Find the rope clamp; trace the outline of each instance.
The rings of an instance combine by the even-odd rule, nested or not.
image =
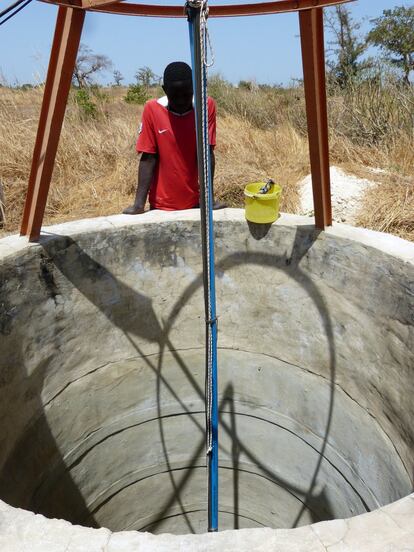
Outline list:
[[[210,327],[214,325],[214,324],[218,325],[218,317],[217,317],[210,319],[206,319],[206,324],[210,326]]]

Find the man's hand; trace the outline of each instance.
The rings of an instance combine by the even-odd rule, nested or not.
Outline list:
[[[134,205],[130,205],[122,211],[123,214],[132,215],[136,215],[141,214],[145,212],[145,209]]]
[[[134,203],[123,210],[123,214],[134,215],[145,213],[145,205],[151,184],[153,178],[158,156],[156,154],[142,153],[138,169],[138,180],[136,193]]]

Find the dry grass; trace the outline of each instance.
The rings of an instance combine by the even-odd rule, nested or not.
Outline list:
[[[299,197],[297,183],[309,170],[308,152],[306,143],[295,130],[288,126],[282,126],[269,130],[262,130],[255,127],[248,121],[229,115],[219,117],[218,124],[217,168],[215,182],[215,189],[217,197],[226,201],[231,206],[241,206],[243,202],[243,190],[246,183],[271,177],[283,186],[282,210],[293,212],[297,208]]]
[[[394,234],[406,239],[414,241],[414,178],[392,175],[383,174],[379,176],[375,174],[375,179],[378,183],[377,186],[368,191],[365,196],[363,201],[363,205],[358,218],[358,223],[362,226]]]
[[[47,223],[119,212],[128,202],[135,186],[137,165],[134,144],[138,122],[142,108],[112,101],[105,106],[105,111],[101,108],[97,119],[84,120],[78,106],[72,100],[68,107],[57,156],[45,219]],[[4,230],[9,233],[17,230],[23,207],[42,94],[42,90],[18,91],[0,89],[0,145],[2,152],[0,175],[5,190],[7,221]]]
[[[406,239],[414,240],[414,87],[403,87],[395,83],[386,82],[380,85],[368,82],[358,88],[349,90],[342,96],[329,99],[331,127],[331,157],[333,162],[341,164],[343,168],[356,175],[373,180],[378,183],[367,191],[362,202],[357,224],[368,228],[395,234]]]
[[[86,119],[72,98],[69,104],[57,155],[45,219],[46,223],[117,213],[131,202],[136,185],[137,157],[134,148],[142,107],[126,104],[117,90],[115,95],[98,107],[98,117]],[[218,120],[219,144],[216,151],[217,165],[215,184],[217,198],[226,200],[231,206],[242,205],[244,185],[249,181],[269,177],[275,178],[285,186],[284,209],[293,210],[297,204],[298,197],[295,185],[298,179],[308,171],[306,142],[290,127],[282,127],[268,131],[258,129],[247,121],[231,116],[221,116]],[[42,90],[23,91],[6,89],[0,89],[0,146],[3,152],[0,164],[0,176],[5,190],[7,218],[4,231],[9,233],[17,231],[23,205],[42,94]],[[293,154],[296,162],[290,163],[288,152]]]
[[[243,188],[247,182],[272,177],[284,187],[282,210],[295,213],[299,200],[297,183],[309,170],[304,101],[302,89],[278,90],[237,90],[216,79],[210,93],[217,98],[219,109],[217,158],[215,183],[216,197],[226,201],[232,206],[242,206]],[[136,183],[137,159],[134,147],[142,107],[126,104],[122,99],[125,90],[113,89],[97,100],[97,114],[95,118],[85,117],[82,108],[71,98],[68,108],[57,156],[45,221],[49,223],[87,217],[118,213],[132,201]],[[414,201],[412,176],[414,164],[412,95],[399,90],[398,102],[388,90],[385,96],[376,91],[371,103],[362,90],[329,98],[331,128],[331,158],[333,163],[358,174],[367,173],[367,166],[384,169],[378,184],[366,195],[359,223],[370,228],[392,232],[409,239],[414,239]],[[42,95],[41,88],[25,91],[0,88],[0,178],[5,192],[6,218],[3,233],[16,233],[22,212]],[[375,117],[376,111],[383,109],[382,117]]]

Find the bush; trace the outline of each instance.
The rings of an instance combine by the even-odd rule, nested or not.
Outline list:
[[[82,114],[84,118],[96,118],[97,114],[97,105],[92,101],[91,96],[89,90],[84,88],[81,88],[76,91],[75,98],[74,97],[75,102],[79,107]]]
[[[109,100],[109,95],[98,85],[94,84],[89,87],[90,94],[101,104],[106,104]]]
[[[138,84],[133,84],[128,87],[127,93],[125,97],[124,96],[124,101],[131,104],[137,104],[142,105],[146,103],[150,98],[148,93],[147,88],[142,85]]]
[[[17,88],[23,91],[25,91],[33,89],[35,87],[31,84],[29,83],[25,83],[18,87]]]

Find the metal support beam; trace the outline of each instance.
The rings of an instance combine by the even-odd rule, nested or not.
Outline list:
[[[323,16],[323,9],[314,8],[309,10],[300,11],[299,15],[302,55],[306,106],[309,146],[312,178],[315,220],[316,227],[322,229],[332,224],[332,216],[329,167],[329,156],[327,110],[325,71]]]
[[[278,0],[274,1],[259,2],[251,4],[233,4],[213,5],[209,7],[209,18],[216,17],[248,16],[290,12],[317,7],[331,6],[351,2],[356,0]],[[122,15],[139,16],[165,17],[180,18],[185,16],[181,5],[174,5],[138,4],[121,1],[95,0],[84,0],[86,10]],[[42,0],[47,2],[64,4],[68,1],[74,0]]]
[[[34,150],[28,188],[20,234],[29,236],[30,241],[37,241],[39,238],[59,140],[74,68],[78,50],[85,14],[84,10],[59,6],[56,25],[38,128]]]

